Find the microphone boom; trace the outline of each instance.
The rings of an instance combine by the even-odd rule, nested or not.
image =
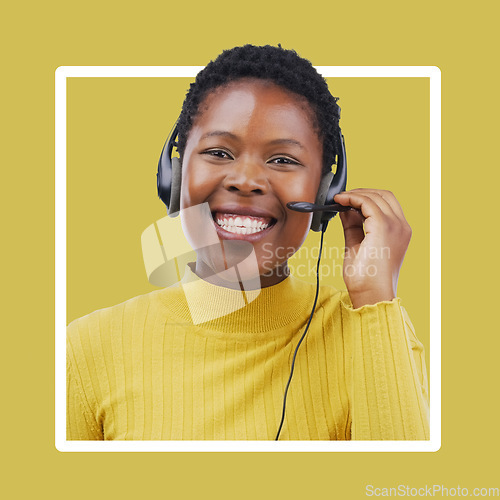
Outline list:
[[[287,203],[287,207],[292,210],[304,213],[319,212],[342,212],[354,210],[359,212],[359,210],[353,207],[338,204],[324,205],[320,205],[307,202],[302,202],[291,202]]]

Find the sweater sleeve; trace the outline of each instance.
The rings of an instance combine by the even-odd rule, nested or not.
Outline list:
[[[67,345],[67,366],[66,379],[67,383],[66,416],[66,434],[67,440],[104,440],[103,433],[96,419],[87,395],[83,387],[84,385],[79,372],[72,341],[77,340],[77,328],[74,323],[68,326]]]
[[[416,337],[413,326],[405,309],[401,306],[399,298],[353,309],[347,294],[342,300],[342,321],[346,346],[347,367],[346,379],[349,398],[351,425],[351,440],[429,440],[429,408],[426,367],[423,346]]]

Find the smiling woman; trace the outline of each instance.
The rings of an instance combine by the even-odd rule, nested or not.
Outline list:
[[[331,173],[332,164],[344,161],[339,124],[340,111],[325,82],[309,62],[283,48],[245,46],[227,50],[200,72],[187,95],[178,123],[178,160],[171,160],[178,170],[169,189],[174,199],[164,199],[172,216],[180,209],[184,232],[196,251],[196,261],[190,264],[181,283],[90,314],[68,325],[67,412],[67,439],[261,440],[277,438],[289,440],[429,439],[427,378],[422,346],[396,292],[399,272],[412,232],[393,193],[374,189],[344,190],[342,183],[330,194],[338,176]],[[344,276],[347,292],[303,283],[289,273],[288,258],[300,248],[310,229],[325,231],[332,214],[318,218],[290,209],[290,202],[325,204],[334,202],[356,209],[339,213],[345,236]],[[241,246],[253,257],[240,262]],[[205,239],[217,244],[198,244]]]

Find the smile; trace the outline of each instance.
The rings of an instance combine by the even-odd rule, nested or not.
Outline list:
[[[263,231],[275,223],[275,219],[268,217],[259,217],[247,215],[241,215],[216,212],[214,215],[214,219],[217,225],[229,233],[245,235],[258,233]]]

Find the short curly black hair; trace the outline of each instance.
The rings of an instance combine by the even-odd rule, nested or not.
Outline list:
[[[331,171],[331,167],[341,150],[339,139],[340,127],[339,129],[340,109],[337,103],[338,98],[332,96],[325,80],[312,65],[310,61],[299,56],[295,51],[272,46],[255,46],[250,44],[223,51],[219,56],[199,72],[186,95],[178,122],[178,132],[177,149],[182,159],[189,133],[200,110],[200,105],[208,94],[219,87],[243,78],[257,78],[270,81],[306,99],[315,114],[315,125],[319,136],[323,143],[323,174]]]

